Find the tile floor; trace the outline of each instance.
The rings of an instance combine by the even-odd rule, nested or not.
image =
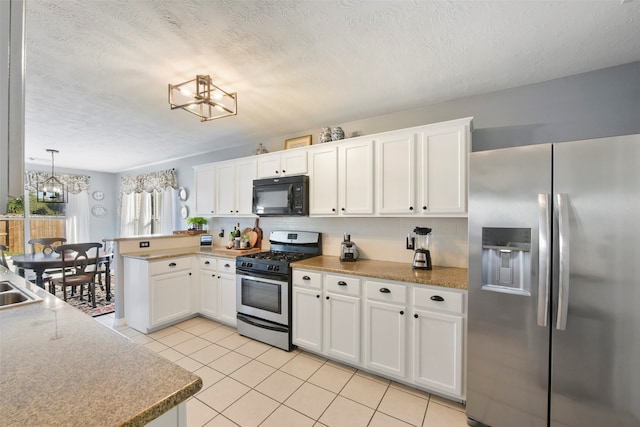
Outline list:
[[[287,352],[238,335],[234,328],[200,317],[198,317],[147,335],[125,326],[114,328],[127,337],[203,378],[203,389],[187,402],[188,426],[295,427],[315,426],[340,427],[394,427],[407,426],[430,427],[466,427],[466,416],[462,405],[317,356],[301,350]],[[95,318],[102,323],[113,328],[113,314]]]

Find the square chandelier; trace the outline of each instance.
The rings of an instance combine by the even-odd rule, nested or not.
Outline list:
[[[176,85],[170,84],[168,86],[169,103],[172,110],[180,108],[199,117],[202,122],[235,115],[237,114],[237,93],[231,93],[227,92],[213,84],[211,77],[208,75],[197,75],[196,78]]]

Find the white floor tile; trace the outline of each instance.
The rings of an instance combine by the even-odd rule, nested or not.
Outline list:
[[[225,416],[242,427],[256,427],[262,423],[270,414],[274,412],[279,405],[276,401],[254,390],[251,390],[243,396],[223,412]]]
[[[280,405],[259,427],[310,427],[314,425],[315,421],[308,417],[286,406]]]
[[[309,383],[305,383],[297,390],[285,401],[285,405],[314,419],[318,419],[335,398],[336,394]]]
[[[228,377],[226,377],[200,393],[197,398],[201,401],[219,412],[223,411],[250,390],[250,388]]]
[[[276,371],[255,387],[256,390],[282,403],[303,384],[303,380],[280,371]]]
[[[424,427],[466,427],[467,425],[466,413],[446,406],[431,402],[428,406],[425,419],[422,425]]]
[[[420,426],[423,422],[428,403],[428,400],[394,388],[389,387],[386,392],[377,410],[398,419],[399,419],[415,426]]]
[[[187,427],[196,427],[203,426],[217,416],[219,412],[217,412],[199,400],[195,398],[191,398],[186,402],[187,412]]]
[[[319,421],[333,427],[366,427],[374,414],[374,409],[368,407],[340,396],[338,396],[330,405],[322,415]]]

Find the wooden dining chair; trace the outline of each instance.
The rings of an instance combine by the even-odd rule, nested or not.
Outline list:
[[[8,249],[6,246],[2,245],[0,245],[0,264],[8,269],[9,269],[8,263],[7,263],[5,255],[5,251],[9,250]]]
[[[50,254],[55,251],[55,247],[65,243],[67,239],[62,237],[48,237],[44,238],[34,238],[28,241],[31,246],[31,252],[34,253],[42,252],[44,254]]]
[[[66,242],[66,238],[60,237],[48,237],[44,238],[35,238],[31,239],[27,242],[31,247],[31,253],[35,254],[40,252],[46,255],[52,254],[57,246]],[[48,283],[49,285],[49,292],[55,294],[55,289],[51,282],[52,274],[60,273],[60,271],[50,272],[52,271],[43,273],[42,280],[43,284]],[[36,275],[32,271],[29,273],[25,272],[25,278],[32,282],[36,282]]]
[[[99,250],[103,244],[96,242],[91,243],[67,244],[58,246],[54,249],[65,259],[61,277],[52,279],[52,285],[61,287],[63,292],[63,299],[67,301],[67,287],[80,287],[80,299],[83,300],[83,291],[85,284],[88,287],[87,294],[90,299],[93,309],[96,307],[95,282],[95,277],[97,273],[97,267],[98,259],[96,255],[90,252],[94,249]]]

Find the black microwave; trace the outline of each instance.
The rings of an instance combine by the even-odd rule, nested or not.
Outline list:
[[[309,213],[308,204],[309,206],[308,176],[302,175],[288,177],[253,180],[253,213],[260,216],[307,216]]]

